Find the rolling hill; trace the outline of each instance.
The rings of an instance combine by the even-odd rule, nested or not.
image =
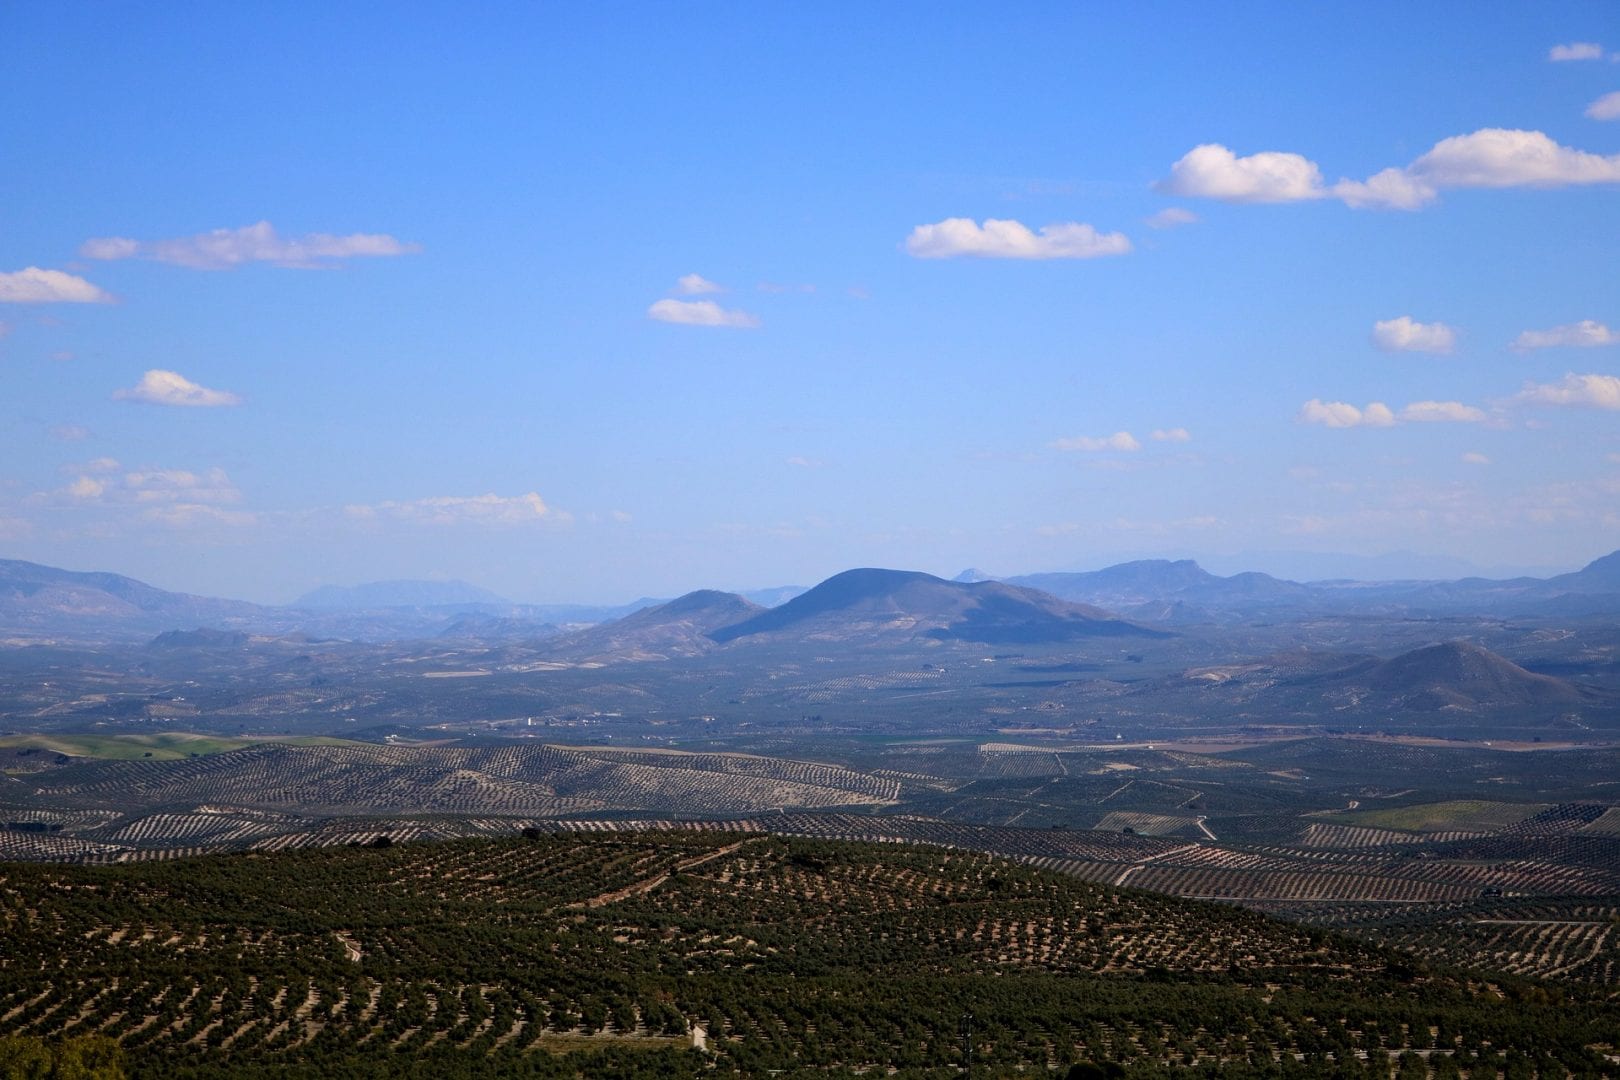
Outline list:
[[[897,643],[925,640],[1010,644],[1065,642],[1098,637],[1164,637],[1168,634],[1122,620],[1100,609],[1065,601],[1037,591],[995,582],[953,582],[920,572],[867,568],[839,573],[789,602],[712,632],[710,636],[721,643],[743,640]]]
[[[643,609],[625,617],[584,630],[551,644],[547,654],[579,660],[619,661],[658,660],[702,654],[715,647],[714,632],[745,621],[767,610],[739,595],[711,590],[698,590],[666,603]]]
[[[147,640],[153,635],[186,626],[245,627],[273,618],[273,610],[254,604],[165,591],[114,573],[69,571],[20,560],[0,560],[0,633],[47,638],[59,636],[82,639]]]
[[[19,1034],[55,1044],[89,1035],[118,1045],[136,1076],[263,1078],[332,1076],[613,1077],[802,1074],[948,1076],[1091,1075],[1391,1075],[1395,1057],[1414,1052],[1401,1071],[1463,1066],[1472,1075],[1604,1075],[1617,1006],[1580,986],[1427,967],[1411,956],[1236,909],[1098,885],[974,852],[719,833],[542,833],[522,836],[441,843],[370,843],[321,851],[262,853],[117,867],[7,866],[0,880],[0,920],[9,946],[0,970],[0,1052],[21,1049]]]

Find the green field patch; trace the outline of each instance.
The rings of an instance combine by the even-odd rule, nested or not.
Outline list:
[[[1549,804],[1528,804],[1473,800],[1453,800],[1441,802],[1361,811],[1346,811],[1320,817],[1336,824],[1380,828],[1419,833],[1453,831],[1494,831],[1516,823],[1549,808]]]

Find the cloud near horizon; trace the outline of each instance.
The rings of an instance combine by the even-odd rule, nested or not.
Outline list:
[[[1557,347],[1597,347],[1620,343],[1620,335],[1604,324],[1593,320],[1583,320],[1576,323],[1563,325],[1543,330],[1526,330],[1519,335],[1510,346],[1515,350],[1522,352]]]
[[[1156,429],[1150,433],[1150,438],[1155,441],[1164,442],[1185,443],[1190,442],[1192,437],[1189,431],[1183,427],[1167,429]]]
[[[761,324],[757,316],[741,310],[724,308],[710,300],[689,301],[662,299],[652,304],[647,310],[647,316],[653,320],[680,325],[713,327],[756,328]]]
[[[209,408],[216,407],[230,407],[240,405],[243,399],[235,393],[204,387],[173,371],[154,369],[147,371],[136,386],[115,391],[112,396],[116,400],[123,400],[164,406]]]
[[[1394,319],[1375,322],[1371,336],[1374,345],[1381,350],[1388,352],[1423,352],[1441,354],[1451,353],[1455,345],[1456,333],[1453,328],[1442,322],[1426,323],[1417,322],[1405,314]]]
[[[1239,203],[1283,203],[1337,198],[1350,207],[1415,210],[1437,199],[1441,190],[1467,188],[1559,187],[1620,182],[1620,155],[1605,156],[1562,146],[1541,131],[1489,128],[1443,139],[1407,166],[1386,168],[1363,181],[1342,179],[1330,186],[1324,183],[1318,164],[1296,153],[1268,151],[1240,157],[1223,145],[1213,143],[1197,146],[1172,165],[1169,176],[1154,185],[1161,193]]]
[[[1065,451],[1139,451],[1142,445],[1129,431],[1120,431],[1106,437],[1077,436],[1054,440],[1050,445],[1055,449]]]
[[[981,226],[968,218],[948,218],[936,223],[916,226],[905,242],[906,251],[916,258],[931,259],[966,257],[1033,260],[1084,259],[1126,254],[1132,250],[1131,242],[1122,232],[1100,233],[1090,224],[1071,222],[1042,226],[1037,233],[1018,221],[1009,219],[986,219]]]
[[[216,467],[201,471],[152,467],[125,470],[115,459],[101,458],[75,467],[76,478],[56,493],[41,493],[34,498],[84,508],[123,508],[137,511],[139,519],[177,528],[190,528],[210,524],[237,527],[256,524],[260,518],[254,512],[231,508],[242,500],[242,494],[223,469]]]
[[[367,520],[382,518],[438,525],[472,524],[489,525],[512,525],[540,522],[565,523],[572,520],[571,515],[548,506],[536,492],[506,498],[492,493],[476,496],[441,496],[402,501],[388,501],[372,504],[350,504],[343,509],[350,519]]]
[[[113,296],[83,278],[61,271],[30,266],[18,271],[0,273],[0,303],[110,303],[115,300]]]
[[[402,242],[387,234],[361,234],[339,235],[312,233],[297,237],[281,237],[267,220],[255,224],[235,229],[218,229],[188,237],[148,242],[122,237],[89,238],[78,250],[82,257],[106,261],[139,258],[196,269],[211,270],[231,269],[244,264],[262,262],[289,269],[326,269],[345,259],[360,257],[393,257],[419,253],[420,245]]]

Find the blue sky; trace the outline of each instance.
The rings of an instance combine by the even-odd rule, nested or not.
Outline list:
[[[1108,5],[878,5],[7,5],[0,16],[0,450],[0,555],[131,574],[170,588],[281,602],[317,584],[408,577],[461,577],[523,601],[601,600],[815,580],[855,564],[1019,573],[1166,554],[1286,570],[1288,553],[1409,551],[1497,567],[1573,567],[1620,546],[1620,25],[1612,4]]]

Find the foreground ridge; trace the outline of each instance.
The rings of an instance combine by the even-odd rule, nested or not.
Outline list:
[[[136,1073],[167,1076],[466,1075],[758,1075],[775,1068],[896,1071],[905,1076],[957,1076],[960,1014],[975,1015],[974,1060],[993,1070],[1048,1069],[1082,1061],[1122,1063],[1147,1074],[1194,1065],[1215,1076],[1341,1070],[1347,1075],[1388,1075],[1390,1054],[1471,1068],[1517,1059],[1547,1075],[1601,1071],[1617,1008],[1598,993],[1515,978],[1432,970],[1403,954],[1240,910],[1098,885],[975,852],[700,832],[548,834],[533,829],[528,837],[221,856],[117,867],[0,864],[0,1035],[58,1040],[91,1032],[120,1042]]]

